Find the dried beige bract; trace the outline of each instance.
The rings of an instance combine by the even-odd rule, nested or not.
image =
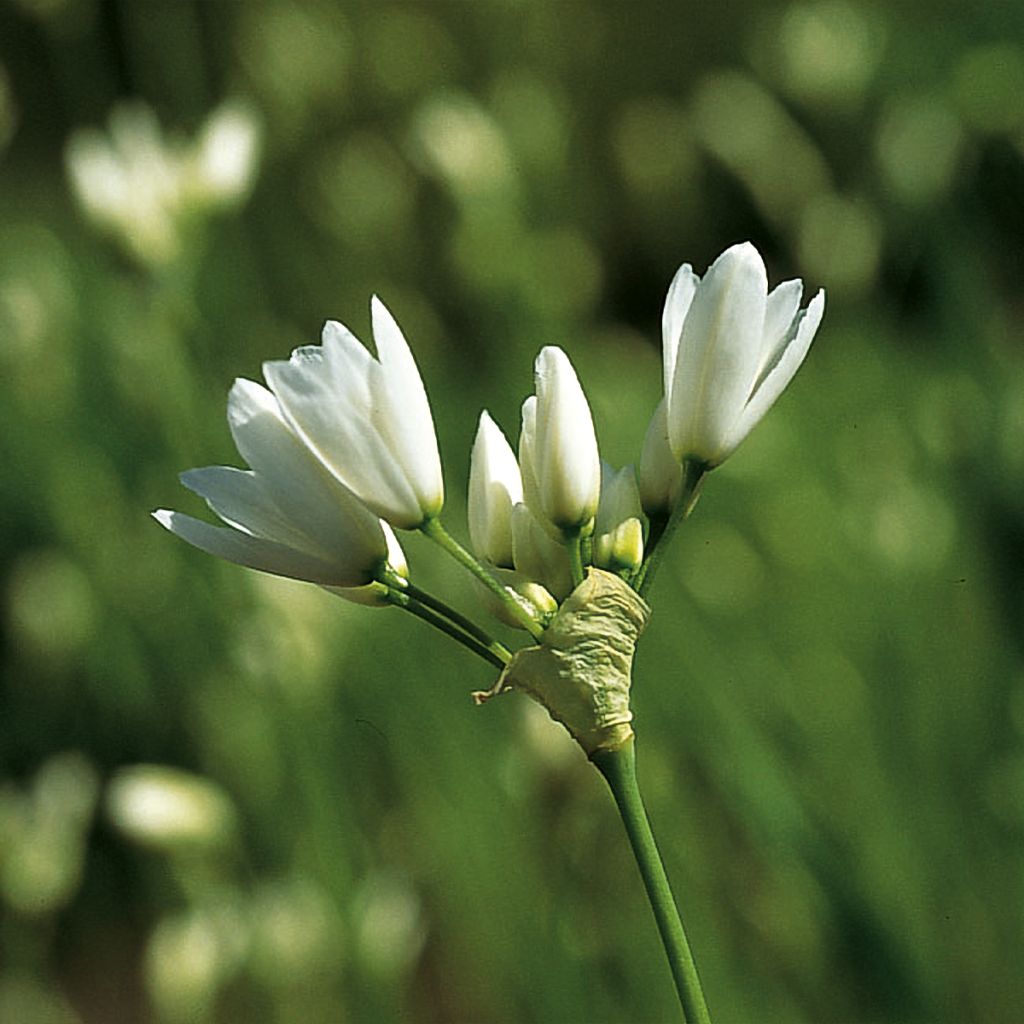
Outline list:
[[[478,703],[514,688],[523,691],[543,705],[555,720],[561,722],[589,755],[601,750],[615,750],[633,736],[629,699],[632,665],[636,642],[649,620],[650,608],[620,577],[593,567],[586,578],[566,599],[537,644],[518,651],[490,691],[473,694]]]

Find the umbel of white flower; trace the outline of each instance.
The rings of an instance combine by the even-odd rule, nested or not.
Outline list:
[[[750,243],[728,248],[701,279],[685,264],[672,281],[663,313],[664,393],[643,440],[638,472],[602,465],[590,408],[574,367],[560,347],[543,347],[534,364],[534,394],[525,399],[517,453],[487,411],[481,414],[470,462],[468,522],[473,557],[440,524],[445,492],[435,430],[423,382],[399,325],[377,297],[370,302],[376,357],[341,323],[327,322],[320,345],[296,349],[289,359],[263,364],[268,387],[238,380],[229,397],[229,424],[239,452],[251,468],[207,467],[181,476],[227,525],[219,527],[164,509],[154,514],[163,525],[196,547],[252,568],[316,583],[357,601],[399,606],[432,624],[504,671],[490,696],[511,688],[528,692],[565,724],[589,754],[624,743],[631,733],[628,695],[633,649],[649,615],[644,598],[671,535],[690,511],[707,470],[720,465],[753,428],[788,383],[807,352],[824,310],[822,291],[802,310],[802,282],[788,280],[769,293],[764,263]],[[504,623],[528,631],[535,642],[515,654],[442,600],[414,586],[392,528],[421,531],[474,574],[484,607]]]
[[[804,359],[824,312],[824,291],[819,291],[806,309],[800,309],[803,287],[799,279],[784,282],[768,293],[765,265],[755,247],[748,242],[729,247],[712,265],[701,280],[687,263],[682,265],[669,286],[662,321],[664,380],[668,445],[677,461],[692,459],[710,468],[717,466],[735,450],[780,395]]]

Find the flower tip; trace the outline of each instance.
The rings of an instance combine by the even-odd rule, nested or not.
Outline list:
[[[170,510],[164,509],[158,509],[151,512],[151,517],[157,521],[160,525],[169,530],[173,530],[173,520],[175,513]]]

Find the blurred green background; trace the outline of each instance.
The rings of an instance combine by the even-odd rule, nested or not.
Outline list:
[[[713,476],[659,579],[634,681],[641,779],[718,1022],[1014,1022],[1024,1019],[1024,348],[1024,11],[1021,6],[807,0],[790,3],[393,3],[5,0],[0,10],[0,672],[0,1021],[21,1024],[128,1022],[625,1022],[674,1020],[674,993],[621,828],[598,776],[544,714],[515,695],[476,709],[468,693],[493,681],[487,667],[399,612],[356,608],[315,589],[220,564],[166,535],[147,515],[158,505],[203,514],[174,476],[187,466],[238,462],[223,417],[227,388],[339,318],[366,337],[370,293],[380,292],[408,333],[432,399],[446,471],[448,525],[462,538],[469,445],[484,405],[514,438],[538,347],[561,343],[579,368],[607,460],[633,462],[659,391],[660,304],[680,261],[702,269],[731,242],[753,239],[776,281],[795,275],[829,292],[825,322],[798,378],[742,449]],[[455,566],[413,537],[406,546],[417,580],[472,610],[477,598]],[[222,103],[231,102],[238,145],[203,148]]]

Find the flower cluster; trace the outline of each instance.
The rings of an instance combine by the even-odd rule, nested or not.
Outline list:
[[[507,672],[516,664],[511,652],[477,625],[413,584],[394,529],[425,533],[474,574],[493,614],[563,653],[544,664],[548,676],[578,673],[571,637],[595,634],[582,593],[600,607],[602,636],[618,613],[632,639],[617,654],[627,665],[645,616],[643,599],[671,533],[692,507],[704,476],[732,453],[782,392],[805,357],[824,311],[823,291],[802,309],[802,283],[788,280],[769,292],[763,260],[749,242],[723,252],[701,279],[684,263],[671,283],[662,316],[664,395],[648,427],[637,467],[613,468],[601,461],[591,411],[576,372],[562,349],[545,346],[535,360],[535,392],[523,402],[517,451],[487,412],[481,414],[471,457],[468,504],[470,553],[441,524],[444,488],[435,430],[422,380],[400,327],[378,298],[370,303],[376,358],[344,325],[327,322],[320,345],[297,349],[288,360],[265,363],[266,386],[237,380],[228,398],[228,421],[236,444],[250,470],[211,466],[182,474],[183,483],[204,498],[226,525],[221,528],[166,509],[153,513],[163,525],[193,545],[242,565],[319,584],[356,601],[400,606],[438,627]],[[588,654],[587,673],[599,674]]]

